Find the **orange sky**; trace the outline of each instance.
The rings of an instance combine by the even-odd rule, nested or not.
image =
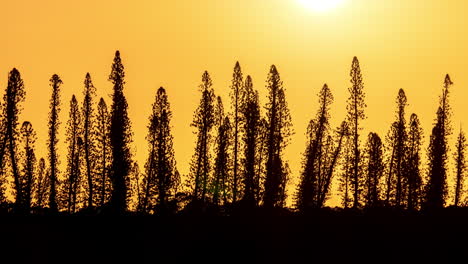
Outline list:
[[[262,106],[266,101],[265,82],[270,64],[276,64],[283,80],[296,134],[286,152],[292,171],[292,185],[297,182],[308,120],[315,114],[317,103],[316,94],[326,81],[335,95],[332,114],[334,127],[345,117],[345,103],[348,96],[349,71],[353,55],[359,57],[364,77],[368,118],[364,123],[363,140],[371,129],[384,138],[394,117],[395,99],[399,88],[404,88],[408,97],[407,120],[412,111],[419,115],[426,134],[424,149],[427,148],[428,139],[445,73],[449,73],[455,84],[451,92],[451,102],[454,114],[452,119],[456,133],[461,124],[468,124],[468,116],[465,117],[468,81],[468,22],[466,18],[467,0],[345,0],[338,8],[319,13],[305,8],[295,0],[239,0],[235,1],[199,0],[160,1],[156,0],[112,1],[15,0],[3,2],[0,11],[0,74],[0,89],[6,88],[7,74],[13,66],[19,69],[25,82],[26,98],[20,120],[30,120],[38,134],[37,148],[38,156],[43,156],[46,140],[48,107],[51,90],[47,82],[53,73],[59,74],[63,80],[60,137],[61,161],[65,164],[64,135],[71,95],[76,94],[81,101],[85,73],[90,72],[99,95],[110,101],[111,84],[107,79],[115,50],[120,49],[126,70],[127,84],[125,88],[134,135],[135,156],[142,169],[146,155],[146,125],[156,90],[161,85],[167,89],[173,112],[174,143],[179,170],[186,175],[195,142],[190,124],[200,96],[198,90],[202,72],[207,69],[212,77],[216,94],[222,95],[226,105],[232,71],[236,60],[240,61],[244,75],[249,74],[253,77],[254,87],[260,91]]]

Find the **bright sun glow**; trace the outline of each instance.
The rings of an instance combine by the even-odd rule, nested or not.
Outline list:
[[[342,0],[298,0],[303,6],[309,9],[319,12],[323,12],[327,11],[336,7],[344,1]]]

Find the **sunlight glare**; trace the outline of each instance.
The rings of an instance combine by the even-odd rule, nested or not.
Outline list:
[[[313,10],[317,12],[324,12],[332,9],[337,7],[337,6],[343,2],[343,0],[298,0],[304,7]]]

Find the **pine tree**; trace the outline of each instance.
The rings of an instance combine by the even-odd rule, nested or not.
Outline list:
[[[247,205],[252,206],[258,205],[259,201],[257,194],[259,190],[259,178],[260,176],[256,169],[257,160],[261,150],[258,145],[261,145],[261,121],[258,91],[254,90],[252,80],[250,76],[247,76],[245,81],[243,99],[241,103],[240,110],[241,119],[243,120],[242,127],[243,132],[242,139],[244,150],[244,157],[242,161],[244,170],[243,172],[242,183],[244,187],[244,194],[243,199]]]
[[[232,195],[232,201],[233,203],[237,202],[238,194],[240,190],[239,185],[239,174],[240,168],[239,164],[240,156],[240,148],[241,128],[243,120],[242,121],[240,110],[242,102],[243,86],[243,77],[241,69],[239,62],[236,62],[234,69],[230,95],[231,99],[233,114],[232,112],[233,130],[233,162]]]
[[[128,206],[130,211],[138,211],[139,207],[141,203],[142,194],[142,189],[140,184],[141,180],[141,175],[138,163],[134,161],[131,168],[129,177],[127,177],[127,184],[129,187],[127,195],[129,203]]]
[[[173,138],[170,125],[172,114],[166,91],[162,86],[157,90],[155,101],[152,108],[152,112],[149,121],[147,138],[149,149],[149,153],[147,161],[145,165],[145,173],[143,177],[141,185],[142,189],[141,201],[139,210],[143,212],[157,211],[164,213],[168,208],[168,203],[175,195],[175,185],[178,181],[176,173],[176,165],[173,147]]]
[[[58,128],[60,123],[58,117],[60,110],[60,87],[63,82],[57,74],[54,74],[50,80],[50,85],[52,88],[52,96],[50,100],[50,109],[48,125],[48,154],[50,174],[50,178],[49,203],[49,207],[52,212],[58,212],[57,199],[57,191],[59,168],[58,170],[59,163],[57,150],[58,138],[57,139],[58,132]]]
[[[83,149],[82,134],[82,119],[77,100],[73,94],[70,105],[69,119],[67,123],[67,137],[66,141],[68,145],[67,165],[66,176],[62,185],[62,207],[69,213],[75,212],[80,194],[80,186],[82,179],[80,164],[82,164],[81,157],[81,153]]]
[[[343,208],[347,209],[348,208],[352,207],[351,190],[351,176],[353,172],[353,164],[352,164],[354,152],[353,151],[352,137],[348,135],[345,139],[343,154],[343,158],[341,161],[342,172],[341,173],[339,189],[342,194],[342,199]]]
[[[214,175],[211,190],[214,204],[219,206],[221,197],[225,205],[227,204],[228,189],[230,180],[231,160],[229,150],[232,136],[231,133],[231,126],[229,117],[225,115],[221,97],[217,96],[217,103],[215,109],[215,124],[217,128],[217,135],[215,139],[216,148],[215,153]],[[233,186],[233,202],[234,200],[234,192],[237,188]],[[233,178],[232,185],[236,184]]]
[[[407,179],[405,177],[405,164],[407,149],[406,150],[407,142],[407,137],[408,137],[406,129],[405,112],[405,108],[407,105],[407,99],[404,90],[400,89],[396,100],[397,106],[397,112],[396,117],[397,119],[392,126],[388,139],[392,154],[390,158],[390,165],[387,182],[388,186],[387,187],[387,204],[391,202],[390,198],[396,207],[400,207],[404,199],[404,194],[406,190]],[[390,194],[395,194],[392,200]]]
[[[457,207],[460,205],[464,191],[464,184],[466,167],[465,156],[466,142],[466,138],[464,133],[460,128],[460,131],[457,140],[456,146],[456,150],[454,154],[454,159],[456,166],[456,178],[455,185],[454,206]]]
[[[348,124],[344,121],[336,130],[336,137],[335,142],[332,142],[332,137],[328,136],[325,149],[326,149],[325,160],[323,167],[323,176],[319,179],[318,206],[319,208],[323,207],[326,201],[329,197],[330,188],[336,167],[338,166],[340,156],[342,155],[344,143],[349,134],[348,129]]]
[[[450,121],[451,109],[448,101],[449,97],[449,87],[453,84],[448,74],[445,77],[443,90],[439,102],[439,107],[437,113],[437,117],[432,132],[428,151],[429,169],[429,180],[426,186],[426,190],[425,209],[430,210],[443,208],[445,204],[445,200],[447,193],[446,171],[447,163],[447,157],[448,147],[447,143],[448,137],[451,133]]]
[[[263,201],[265,190],[266,166],[265,160],[268,155],[268,138],[269,134],[268,129],[268,123],[265,117],[260,119],[259,126],[259,134],[256,149],[255,167],[255,171],[254,186],[258,187],[254,192],[255,201],[257,206]]]
[[[387,134],[386,139],[387,144],[386,148],[388,153],[387,161],[388,165],[386,168],[386,174],[387,176],[385,181],[386,183],[386,187],[385,204],[390,207],[393,203],[392,198],[395,197],[394,178],[393,179],[395,165],[396,151],[397,150],[396,146],[398,135],[398,122],[393,122]]]
[[[26,205],[25,200],[20,170],[18,162],[17,140],[19,133],[18,129],[19,123],[18,119],[22,108],[20,105],[25,99],[25,93],[23,81],[18,70],[15,67],[9,74],[8,83],[4,97],[4,105],[5,103],[4,113],[6,125],[6,131],[7,143],[9,158],[9,163],[12,171],[15,195],[15,209],[20,212],[24,210]]]
[[[408,139],[407,154],[406,156],[407,162],[406,168],[408,183],[407,199],[406,203],[408,210],[415,210],[419,208],[421,204],[422,186],[422,179],[420,170],[421,156],[420,152],[423,138],[423,132],[420,126],[420,122],[417,115],[413,113],[410,118],[409,125]]]
[[[289,138],[292,134],[292,126],[291,119],[284,92],[283,85],[276,67],[272,64],[267,81],[267,88],[269,93],[268,97],[269,101],[266,106],[268,127],[267,148],[268,148],[266,166],[265,192],[263,199],[264,206],[268,208],[281,206],[284,202],[281,188],[285,185],[286,167],[283,162],[283,151],[289,142]]]
[[[303,169],[296,202],[299,209],[304,210],[308,208],[314,208],[318,207],[321,187],[320,184],[326,173],[323,167],[325,163],[327,151],[326,150],[328,146],[326,140],[330,133],[330,106],[333,101],[333,96],[326,83],[323,87],[318,95],[319,99],[319,109],[316,115],[316,117],[309,122],[308,131],[307,130],[308,141],[304,155],[303,164]]]
[[[6,184],[7,180],[6,175],[7,177],[6,171],[7,173],[8,152],[7,147],[8,138],[6,135],[6,123],[5,109],[1,109],[3,110],[0,113],[0,204],[4,204],[7,202],[6,197]],[[3,108],[5,108],[5,104],[4,103]],[[10,79],[10,76],[7,78]]]
[[[32,206],[33,190],[36,180],[35,169],[36,171],[36,162],[35,149],[34,145],[37,137],[31,123],[25,120],[22,125],[21,130],[23,150],[22,156],[23,156],[21,175],[21,182],[23,194],[22,195],[24,199],[24,209],[28,212]]]
[[[96,94],[96,89],[93,84],[89,73],[87,73],[85,78],[84,85],[85,88],[83,93],[84,97],[82,109],[82,121],[83,129],[82,127],[83,141],[83,148],[84,152],[83,161],[85,168],[87,184],[87,200],[87,207],[94,207],[95,195],[96,179],[94,167],[95,144],[95,140],[93,130],[94,124],[94,110],[93,106],[94,102],[94,98]]]
[[[353,154],[351,162],[352,166],[352,173],[350,176],[350,183],[352,186],[351,190],[353,198],[353,208],[358,208],[360,205],[360,192],[362,188],[362,166],[360,149],[359,132],[360,129],[359,122],[365,118],[364,109],[366,105],[364,101],[365,94],[363,90],[364,86],[358,58],[354,56],[350,73],[351,80],[351,85],[349,88],[350,96],[348,99],[347,112],[348,122],[350,129],[350,135],[352,139],[352,148]]]
[[[210,132],[214,124],[214,103],[215,97],[211,79],[209,74],[206,70],[202,76],[202,84],[200,85],[200,89],[202,96],[198,107],[194,114],[194,117],[191,126],[196,128],[197,139],[195,152],[192,158],[192,161],[190,165],[190,175],[191,181],[190,183],[193,189],[193,193],[192,197],[194,202],[205,202],[207,190],[207,186],[211,169],[210,158],[210,153],[209,153],[211,142],[211,137]]]
[[[370,132],[368,136],[367,146],[365,152],[366,168],[365,193],[365,205],[369,208],[373,208],[379,206],[380,202],[380,187],[379,183],[382,176],[384,167],[383,162],[383,145],[381,139],[377,133]]]
[[[37,169],[37,179],[35,187],[35,207],[41,208],[45,207],[47,202],[46,198],[48,194],[50,188],[49,183],[50,177],[48,172],[47,171],[44,158],[40,158]]]
[[[112,153],[110,145],[110,138],[109,134],[110,128],[110,116],[105,102],[103,98],[100,98],[97,109],[96,124],[94,135],[96,140],[95,159],[96,181],[95,183],[96,187],[95,204],[100,207],[104,206],[110,199],[112,187],[112,183],[110,179],[110,171],[112,163]]]
[[[113,88],[111,112],[110,138],[112,153],[112,165],[110,174],[112,182],[111,206],[114,213],[121,214],[127,210],[128,186],[128,179],[132,162],[131,159],[130,145],[132,141],[131,125],[127,111],[128,105],[123,90],[125,82],[124,79],[125,76],[124,69],[120,56],[120,52],[116,51],[109,79],[113,83]]]

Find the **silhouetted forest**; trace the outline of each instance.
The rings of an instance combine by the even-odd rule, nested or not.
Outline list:
[[[133,136],[125,92],[125,70],[119,51],[116,51],[108,79],[114,87],[110,99],[97,98],[90,73],[85,74],[82,103],[74,94],[66,105],[61,97],[62,79],[56,73],[50,77],[51,94],[48,121],[47,146],[37,146],[33,123],[18,121],[26,94],[20,71],[11,69],[1,108],[0,125],[0,233],[3,249],[20,249],[28,254],[18,255],[17,259],[40,262],[55,258],[64,259],[74,254],[79,262],[120,260],[121,256],[132,257],[136,262],[158,259],[184,262],[195,259],[220,261],[218,254],[232,261],[267,260],[288,262],[306,258],[317,261],[358,260],[380,261],[373,258],[371,252],[399,262],[409,254],[420,260],[419,252],[429,250],[445,258],[463,250],[464,243],[456,242],[468,235],[465,227],[468,213],[464,182],[466,177],[466,137],[460,127],[455,146],[449,146],[448,141],[453,132],[449,95],[452,82],[448,73],[441,85],[441,91],[431,133],[426,146],[418,114],[406,112],[407,98],[403,89],[399,90],[395,100],[395,121],[389,125],[386,136],[372,132],[362,135],[362,121],[366,118],[365,87],[358,59],[354,57],[351,64],[345,120],[336,128],[331,126],[334,93],[325,83],[317,95],[318,107],[308,123],[299,182],[292,194],[293,206],[286,207],[287,187],[292,175],[284,152],[294,132],[285,89],[276,65],[271,66],[266,79],[267,96],[265,105],[261,105],[258,91],[254,88],[251,76],[244,76],[238,61],[234,67],[228,103],[215,94],[210,73],[203,72],[199,86],[200,99],[191,124],[196,137],[188,175],[181,175],[177,168],[173,144],[170,92],[162,87],[156,90],[147,127],[148,154],[145,163],[140,165],[132,158]],[[337,193],[342,206],[333,209],[326,205],[332,194],[332,184],[338,184]],[[56,146],[61,139],[67,143],[67,153],[59,153]],[[46,147],[47,157],[36,157],[36,147]],[[69,120],[59,120],[59,114],[66,106]],[[58,138],[58,131],[66,128],[66,138]],[[112,247],[112,254],[97,250],[103,247]],[[448,165],[450,158],[455,163],[453,171]],[[75,254],[81,246],[85,255]]]
[[[372,132],[362,136],[362,122],[366,117],[365,88],[358,58],[353,58],[350,71],[349,95],[346,107],[347,115],[339,127],[331,128],[333,92],[325,83],[317,96],[318,108],[309,122],[299,182],[293,194],[293,208],[286,208],[287,186],[291,173],[284,151],[294,130],[287,100],[287,93],[275,64],[271,66],[266,79],[267,96],[265,105],[261,107],[258,92],[253,86],[252,77],[243,75],[239,61],[234,65],[229,101],[225,102],[215,93],[209,72],[203,72],[199,86],[200,100],[191,124],[196,136],[189,175],[179,175],[175,158],[171,130],[172,114],[169,91],[162,87],[157,89],[148,122],[146,139],[148,146],[147,161],[141,166],[131,157],[132,131],[125,94],[125,68],[117,50],[108,79],[114,87],[109,103],[103,98],[96,98],[96,91],[89,73],[84,77],[83,102],[79,102],[74,94],[66,105],[60,95],[62,80],[56,73],[50,79],[51,91],[47,146],[36,146],[36,134],[32,123],[27,121],[20,125],[18,120],[26,94],[20,72],[15,68],[10,71],[1,109],[0,128],[0,203],[3,214],[36,215],[63,214],[157,215],[194,214],[233,215],[263,210],[304,214],[325,207],[332,191],[332,181],[339,185],[339,194],[343,209],[362,210],[388,209],[413,212],[438,210],[448,206],[464,207],[466,203],[464,186],[466,170],[465,158],[466,140],[464,132],[460,129],[455,146],[451,150],[447,140],[453,133],[449,95],[452,82],[448,73],[441,87],[440,99],[427,147],[427,158],[420,153],[424,147],[423,133],[417,113],[406,114],[407,99],[404,90],[400,89],[395,100],[395,121],[390,125],[386,136]],[[448,184],[450,157],[455,163],[454,186]],[[66,156],[60,157],[56,147],[59,140],[65,140],[67,147]],[[36,157],[36,147],[47,147],[47,157]],[[59,112],[68,107],[68,120],[59,120]],[[66,126],[66,138],[57,138],[63,122]]]

